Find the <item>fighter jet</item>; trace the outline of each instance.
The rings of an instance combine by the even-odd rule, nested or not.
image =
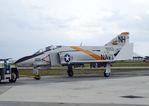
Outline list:
[[[92,64],[96,63],[100,66],[104,66],[105,68],[104,75],[105,77],[109,77],[111,73],[111,63],[115,61],[122,60],[127,60],[132,59],[133,53],[133,43],[130,43],[129,40],[129,32],[122,32],[110,41],[103,46],[58,46],[54,47],[52,46],[46,47],[46,49],[45,50],[41,50],[31,55],[23,57],[16,61],[15,64],[19,65],[20,66],[38,66],[38,67],[42,66],[46,66],[50,67],[59,65],[68,67],[67,72],[69,77],[73,77],[73,67],[74,65],[85,64]]]

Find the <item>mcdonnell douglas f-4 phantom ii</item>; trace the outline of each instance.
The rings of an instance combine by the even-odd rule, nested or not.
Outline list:
[[[49,66],[49,67],[57,65],[67,66],[68,67],[67,72],[69,77],[73,77],[73,66],[76,65],[89,63],[92,64],[97,63],[101,66],[104,66],[105,68],[104,75],[105,77],[109,77],[111,72],[111,63],[115,61],[121,60],[125,60],[132,59],[133,53],[133,43],[130,43],[129,40],[129,32],[123,32],[117,36],[109,42],[103,46],[63,46],[51,47],[47,47],[46,50],[42,51],[39,51],[34,54],[21,58],[14,63],[18,64],[20,66],[33,66],[35,65],[39,67],[42,66]]]

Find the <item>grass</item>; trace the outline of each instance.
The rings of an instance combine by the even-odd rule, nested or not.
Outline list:
[[[142,67],[140,66],[145,67],[143,66],[148,67],[149,65],[149,63],[148,63],[141,61],[120,61],[113,63],[112,66],[117,67],[123,67],[128,66],[126,67],[133,66],[137,66]]]
[[[80,74],[102,74],[105,69],[101,68],[95,68],[91,69],[89,68],[89,64],[85,64],[85,67],[83,68],[78,68],[74,69],[74,73],[75,75]],[[48,75],[67,75],[67,68],[63,67],[54,67],[50,69],[41,70],[40,73],[41,76]],[[111,65],[114,67],[126,67],[137,66],[142,67],[140,66],[145,67],[149,67],[149,63],[145,63],[140,61],[136,62],[137,61],[118,61],[120,62],[116,62]],[[21,76],[32,76],[32,69],[19,69],[19,72]],[[130,71],[139,70],[141,69],[135,68],[131,69],[112,69],[112,71],[120,72],[121,71]],[[142,68],[141,70],[146,70],[144,67],[144,69]]]
[[[40,70],[40,74],[41,76],[50,75],[67,75],[67,69],[49,69],[47,70]],[[95,74],[103,72],[103,68],[102,70],[98,69],[74,69],[74,74],[77,74],[75,75],[80,74]],[[32,76],[32,70],[19,70],[20,75],[23,76]]]

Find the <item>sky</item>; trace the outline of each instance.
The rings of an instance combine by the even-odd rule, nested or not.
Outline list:
[[[134,52],[142,56],[149,55],[149,22],[149,0],[0,0],[0,58],[7,58],[9,57],[14,59],[18,59],[24,56],[32,54],[42,48],[52,45],[78,45],[79,47],[80,43],[86,46],[97,46],[103,45],[110,41],[113,38],[122,32],[126,31],[130,33],[130,41],[134,43]]]

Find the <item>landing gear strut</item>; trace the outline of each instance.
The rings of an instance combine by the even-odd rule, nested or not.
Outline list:
[[[40,80],[40,76],[39,71],[37,67],[34,67],[33,71],[34,79],[39,80]]]
[[[73,73],[74,75],[72,65],[68,65],[67,73],[69,77],[73,77]]]
[[[104,77],[110,77],[111,73],[111,65],[112,64],[108,63],[106,65],[106,70],[104,72]]]

